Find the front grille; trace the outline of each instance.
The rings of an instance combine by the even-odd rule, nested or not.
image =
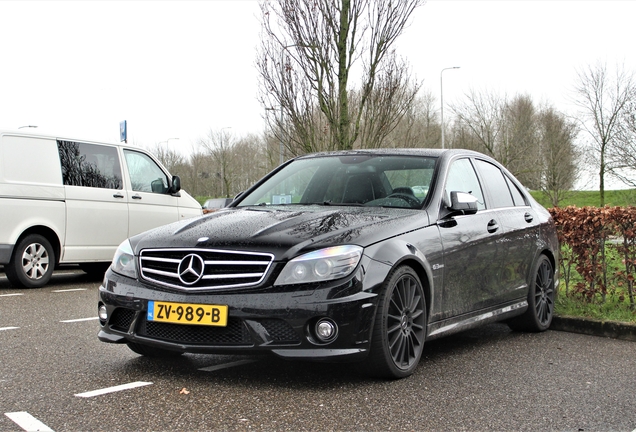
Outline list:
[[[187,325],[155,322],[143,320],[138,333],[139,335],[170,342],[179,343],[209,345],[224,345],[228,346],[253,345],[248,331],[242,320],[229,317],[227,327],[206,326],[198,325]]]
[[[146,249],[141,251],[139,259],[142,279],[162,285],[188,291],[198,291],[218,288],[245,287],[259,284],[264,278],[273,260],[273,255],[264,253],[219,250],[209,249]]]
[[[111,329],[118,331],[124,332],[128,332],[130,326],[133,320],[135,315],[135,311],[130,309],[122,308],[116,308],[113,312],[110,318],[109,323]]]
[[[286,321],[278,319],[264,319],[259,321],[267,331],[273,341],[278,342],[295,343],[300,341],[297,333]]]

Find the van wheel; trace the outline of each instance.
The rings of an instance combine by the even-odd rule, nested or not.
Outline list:
[[[9,264],[5,266],[6,276],[13,285],[28,288],[36,288],[41,287],[47,284],[51,277],[55,266],[55,253],[49,241],[44,237],[38,234],[30,234],[20,241],[14,250],[13,255]]]

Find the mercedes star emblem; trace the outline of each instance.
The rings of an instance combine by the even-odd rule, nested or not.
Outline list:
[[[179,280],[185,285],[193,285],[201,279],[204,273],[205,264],[202,258],[196,254],[189,254],[182,259],[178,267]]]

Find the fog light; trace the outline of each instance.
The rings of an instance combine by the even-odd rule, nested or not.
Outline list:
[[[103,304],[99,306],[98,311],[98,316],[100,320],[105,322],[107,320],[108,316],[107,310],[105,304],[104,306]]]
[[[332,340],[336,337],[337,331],[337,325],[332,321],[328,319],[321,319],[316,323],[315,328],[316,337],[322,342],[327,342]]]

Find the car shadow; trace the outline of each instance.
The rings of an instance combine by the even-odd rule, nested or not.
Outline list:
[[[386,383],[403,381],[384,380],[370,377],[366,375],[360,363],[334,363],[288,360],[282,359],[272,355],[259,355],[245,356],[185,354],[179,357],[164,359],[156,359],[140,356],[118,366],[120,373],[164,376],[168,375],[199,383],[218,384],[253,387],[258,386],[292,389],[310,389],[333,390],[340,389],[344,385],[375,385],[380,382]],[[518,337],[523,334],[511,331],[505,324],[497,323],[426,343],[422,359],[414,375],[429,373],[431,368],[437,368],[438,363],[459,356],[469,355],[483,345],[491,345],[507,339]],[[211,371],[201,370],[215,366],[221,366]]]
[[[70,267],[63,267],[58,270],[55,270],[48,284],[40,288],[28,288],[16,287],[11,284],[7,278],[3,268],[0,268],[0,290],[18,290],[45,289],[57,286],[63,286],[79,284],[96,283],[102,282],[103,274],[92,273],[90,274],[86,273],[77,267]]]

